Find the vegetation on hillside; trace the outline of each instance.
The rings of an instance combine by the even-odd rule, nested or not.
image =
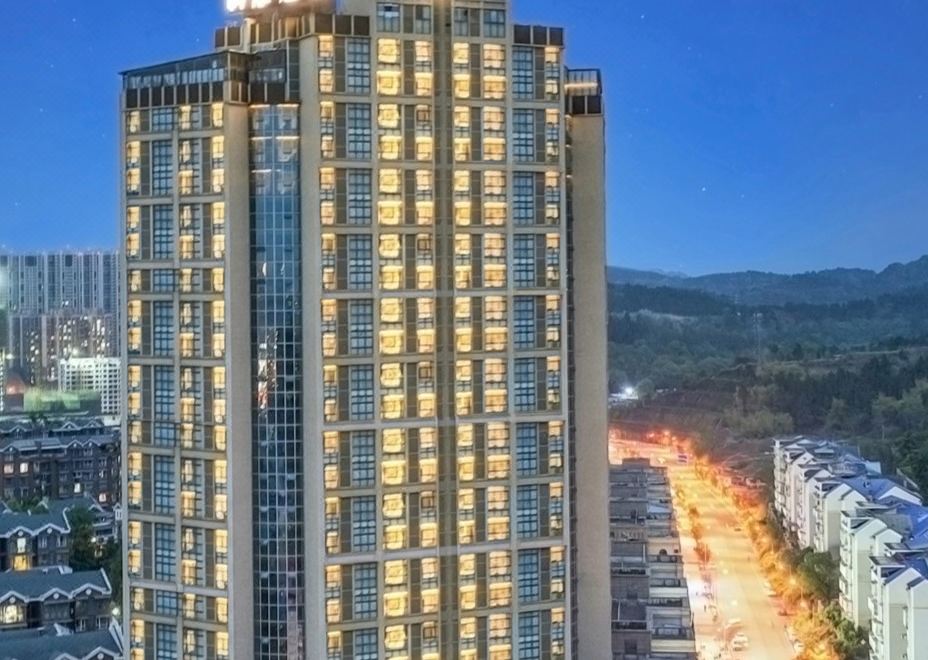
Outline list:
[[[615,387],[648,379],[659,389],[679,386],[684,382],[715,375],[739,358],[760,361],[801,361],[830,358],[851,351],[894,349],[928,342],[928,287],[915,291],[848,303],[819,305],[745,306],[704,292],[628,285],[609,287],[610,318],[608,332],[610,347],[610,372]]]
[[[613,388],[638,384],[642,393],[659,392],[653,403],[665,423],[667,414],[684,413],[691,429],[694,418],[700,422],[699,431],[724,437],[761,439],[784,433],[830,433],[857,443],[865,455],[881,462],[889,473],[900,469],[928,493],[928,313],[928,289],[841,304],[747,307],[705,292],[625,285],[610,289],[610,363]]]

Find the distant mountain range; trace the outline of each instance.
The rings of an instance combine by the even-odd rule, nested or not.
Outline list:
[[[928,254],[907,264],[896,263],[879,272],[863,269],[840,268],[793,275],[785,275],[754,271],[707,275],[694,277],[679,274],[611,267],[607,273],[611,284],[627,284],[650,287],[668,287],[701,291],[724,297],[743,305],[780,305],[796,303],[829,304],[876,298],[883,295],[899,293],[928,286]]]

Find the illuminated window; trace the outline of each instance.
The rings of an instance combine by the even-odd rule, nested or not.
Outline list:
[[[396,39],[378,38],[378,64],[400,64],[400,42]]]
[[[505,79],[488,79],[490,78],[484,80],[484,96],[486,99],[497,100],[505,99],[506,89],[506,83]]]
[[[217,128],[221,128],[224,123],[224,105],[221,103],[215,103],[211,105],[210,112],[210,118],[212,127]]]
[[[485,75],[496,76],[503,76],[505,73],[505,65],[506,59],[504,46],[496,44],[485,44],[483,47],[483,63]]]
[[[25,620],[24,609],[23,605],[17,605],[5,605],[0,608],[0,622],[7,625],[21,623]]]
[[[377,205],[377,212],[379,224],[390,226],[397,225],[402,222],[402,202],[380,201]]]
[[[385,630],[385,645],[389,652],[392,651],[405,650],[407,642],[406,627],[401,625],[396,626],[388,626]]]
[[[319,84],[320,92],[325,93],[332,93],[334,89],[333,79],[334,75],[334,41],[332,36],[328,35],[320,35],[318,44],[319,52]]]
[[[402,191],[402,182],[400,170],[389,168],[382,168],[378,176],[380,193],[384,195],[399,195]]]
[[[433,144],[430,137],[419,137],[416,139],[415,146],[416,160],[421,161],[428,161],[432,159],[433,153]]]
[[[401,71],[378,70],[377,75],[377,90],[379,94],[386,96],[395,96],[399,94],[400,90]]]
[[[415,75],[415,94],[418,96],[431,96],[433,92],[433,81],[432,74],[427,72],[417,72]]]
[[[455,73],[453,81],[454,97],[460,99],[466,99],[470,97],[471,82],[469,73]]]

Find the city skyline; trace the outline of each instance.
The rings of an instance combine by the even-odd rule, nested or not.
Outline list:
[[[613,84],[609,87],[609,264],[693,274],[746,269],[794,272],[839,266],[881,269],[892,262],[914,260],[928,241],[928,226],[917,221],[927,195],[918,184],[928,171],[923,124],[928,104],[928,88],[917,64],[928,56],[915,28],[928,18],[928,7],[918,3],[856,4],[852,12],[822,2],[768,6],[684,2],[658,7],[646,2],[609,3],[586,12],[548,0],[514,4],[526,21],[565,24],[567,44],[579,61],[597,59]],[[118,71],[159,58],[192,56],[210,46],[197,27],[226,21],[220,0],[175,5],[165,0],[143,3],[81,3],[65,0],[51,13],[39,4],[21,3],[9,8],[12,25],[25,37],[11,47],[5,69],[28,101],[0,108],[0,118],[9,129],[0,138],[0,173],[8,188],[0,211],[1,243],[15,251],[71,246],[109,248],[117,245],[116,108],[108,101],[118,88]],[[59,163],[58,195],[47,195],[43,168],[22,166],[40,160]],[[107,28],[133,20],[149,27],[129,40],[123,31]],[[62,104],[51,90],[62,90],[72,102]],[[45,30],[28,30],[40,13]],[[61,200],[78,218],[61,213]]]

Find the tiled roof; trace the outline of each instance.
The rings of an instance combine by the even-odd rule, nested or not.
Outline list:
[[[109,629],[73,634],[59,625],[46,628],[17,630],[5,632],[0,636],[0,660],[117,660],[123,657],[119,634],[114,626]]]
[[[74,572],[64,567],[15,572],[0,573],[0,604],[32,602],[61,599],[72,600],[88,591],[103,595],[110,595],[113,590],[103,570]]]
[[[11,510],[4,504],[0,507],[0,538],[8,538],[21,532],[34,536],[49,529],[53,529],[63,533],[69,533],[71,528],[67,518],[67,511],[77,508],[86,508],[101,514],[104,510],[91,498],[87,496],[80,497],[58,500],[44,500],[39,508],[26,512],[15,512]]]

